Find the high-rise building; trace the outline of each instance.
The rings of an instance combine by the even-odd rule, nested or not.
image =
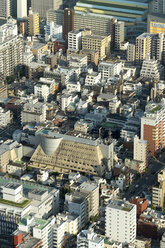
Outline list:
[[[39,15],[38,13],[34,13],[33,14],[32,9],[29,10],[28,21],[28,35],[30,36],[34,36],[40,33],[39,26]]]
[[[81,50],[82,44],[82,32],[78,30],[74,30],[68,33],[68,49],[73,51],[80,50]]]
[[[100,52],[99,53],[99,59],[103,59],[107,57],[106,56],[110,54],[110,45],[111,39],[110,35],[108,36],[102,36],[91,34],[86,34],[88,35],[83,34],[82,37],[82,49],[88,49],[96,51]]]
[[[148,33],[144,33],[142,34],[136,38],[136,63],[141,65],[143,61],[149,53],[150,56],[151,52],[151,43],[152,37],[153,35]]]
[[[10,39],[2,43],[0,43],[0,78],[5,80],[6,76],[14,75],[17,70],[18,70],[19,65],[23,64],[23,41],[22,37],[18,36],[15,36]]]
[[[105,1],[99,0],[95,1],[91,0],[79,0],[74,8],[77,11],[82,12],[86,12],[88,11],[99,15],[100,13],[104,15],[108,15],[116,18],[121,21],[123,21],[127,23],[132,23],[146,20],[148,7],[148,1],[146,0],[134,0],[130,1],[126,0],[118,0],[114,1],[110,0],[103,0]]]
[[[27,0],[17,0],[17,19],[22,19],[26,17],[27,17]]]
[[[165,170],[161,170],[158,174],[157,184],[155,184],[152,188],[152,203],[154,207],[159,207],[163,209],[164,208],[165,200],[164,201],[165,197]]]
[[[11,0],[0,0],[0,19],[2,19],[6,20],[9,16],[13,16],[13,1]]]
[[[165,13],[165,1],[163,0],[151,0],[150,3],[150,9],[149,7],[150,12],[154,13],[163,14]]]
[[[146,105],[144,116],[141,119],[141,139],[147,140],[148,142],[148,151],[151,152],[152,156],[154,156],[154,155],[157,150],[162,148],[165,147],[165,136],[164,132],[165,124],[165,104],[163,98],[162,101],[160,103],[156,103],[150,102]]]
[[[111,200],[109,204],[106,208],[105,223],[105,228],[106,236],[115,241],[121,242],[124,243],[134,243],[136,238],[136,205],[130,203],[122,200],[117,200],[113,199],[115,200]]]
[[[115,25],[115,48],[116,50],[120,50],[120,45],[124,40],[124,22],[118,21],[116,21],[114,25]]]
[[[34,12],[38,12],[40,17],[41,18],[45,18],[46,20],[47,12],[49,9],[53,9],[56,10],[60,8],[63,2],[62,0],[39,0],[41,1],[35,0],[31,0],[31,5],[32,9]]]
[[[68,9],[68,8],[64,10],[64,39],[67,40],[68,40],[68,33],[74,29],[74,10],[72,9]]]
[[[135,61],[135,45],[133,44],[129,44],[127,50],[127,61],[130,62],[134,63]]]
[[[133,159],[135,160],[144,162],[144,163],[145,168],[148,164],[148,144],[146,140],[144,140],[138,139],[140,138],[136,135],[134,138],[134,146]]]

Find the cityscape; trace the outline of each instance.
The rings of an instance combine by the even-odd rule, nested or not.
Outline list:
[[[165,248],[165,0],[0,0],[0,248]]]

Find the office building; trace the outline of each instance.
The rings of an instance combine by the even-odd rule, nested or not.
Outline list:
[[[10,39],[5,39],[5,41],[1,43],[0,44],[0,79],[2,80],[6,78],[8,76],[14,75],[16,72],[20,70],[20,67],[23,63],[23,41],[22,37],[18,36],[11,36]]]
[[[100,0],[98,0],[94,2],[92,0],[88,0],[84,2],[83,0],[79,0],[76,4],[75,8],[74,6],[75,11],[84,12],[89,12],[97,14],[108,15],[116,18],[120,21],[125,21],[123,22],[129,23],[140,22],[146,20],[148,7],[148,1],[146,0],[140,0],[138,1],[134,0],[130,1],[126,0],[118,0],[114,2],[115,1],[109,0],[104,0],[104,3]]]
[[[113,199],[106,208],[105,223],[105,228],[106,236],[115,241],[121,242],[124,243],[134,243],[136,238],[136,205],[130,203],[122,200],[117,200]]]
[[[59,210],[59,191],[45,186],[41,186],[34,184],[32,188],[30,183],[17,180],[17,182],[11,179],[6,179],[2,176],[0,179],[2,190],[2,197],[0,200],[0,234],[10,234],[17,229],[18,225],[26,215],[33,214],[37,218],[44,218],[46,219],[53,215],[57,214]]]
[[[152,203],[154,207],[160,207],[163,211],[165,203],[165,201],[164,203],[165,193],[165,170],[161,170],[158,174],[157,182],[152,188]]]
[[[39,0],[41,1],[35,0],[31,0],[31,6],[33,11],[39,13],[40,18],[42,18],[46,19],[47,15],[47,11],[50,9],[54,9],[55,10],[59,9],[62,5],[63,1],[61,0]]]
[[[148,142],[148,150],[154,157],[155,152],[159,149],[162,149],[165,145],[164,129],[165,125],[165,114],[164,99],[162,99],[160,103],[149,102],[146,106],[144,115],[141,119],[141,139],[149,141]]]
[[[94,230],[90,228],[89,230],[82,230],[77,236],[77,248],[82,248],[80,247],[87,248],[93,247],[98,248],[104,248],[104,238],[98,237],[96,233],[94,233]]]
[[[64,11],[64,18],[63,16],[64,20],[64,39],[67,40],[68,40],[68,33],[73,30],[74,30],[74,11],[75,10],[66,8]],[[79,29],[78,27],[77,31]]]
[[[81,50],[82,44],[82,32],[78,30],[72,30],[74,31],[70,31],[68,34],[68,50],[75,51]]]
[[[100,52],[99,53],[99,59],[102,60],[108,55],[110,54],[110,45],[111,39],[110,35],[108,36],[102,36],[91,34],[84,35],[83,33],[82,38],[82,49],[88,49],[96,51]]]
[[[39,34],[40,33],[39,24],[39,14],[35,12],[34,14],[32,11],[32,9],[29,10],[28,21],[28,35],[30,36],[34,36]]]
[[[144,33],[142,34],[136,38],[136,64],[137,64],[141,65],[143,61],[149,53],[150,56],[151,52],[151,42],[153,35],[148,33]]]
[[[99,145],[98,140],[91,140],[87,139],[59,133],[53,132],[48,131],[47,137],[44,134],[44,130],[38,133],[40,141],[38,146],[31,158],[31,166],[42,169],[43,168],[49,168],[54,171],[63,172],[77,171],[90,174],[96,175],[100,175],[104,174],[105,167],[102,163],[104,157],[107,162],[107,164],[109,171],[113,163],[113,143],[110,142],[106,145],[103,140]],[[67,149],[71,150],[68,154]],[[40,154],[40,156],[37,155]]]
[[[27,0],[17,0],[17,19],[22,20],[22,19],[27,17]]]
[[[134,146],[133,159],[135,160],[144,162],[145,169],[147,167],[148,163],[148,142],[145,140],[138,139],[140,138],[136,135],[134,138]]]
[[[165,34],[165,14],[151,13],[153,14],[149,13],[147,17],[147,32],[152,34],[163,33]]]
[[[164,78],[164,66],[160,64],[160,62],[154,59],[150,59],[150,55],[147,55],[145,59],[143,61],[142,67],[140,72],[140,76],[147,79],[151,79],[157,81],[160,79]]]

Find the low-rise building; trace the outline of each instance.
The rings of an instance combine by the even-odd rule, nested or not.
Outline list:
[[[88,248],[92,247],[99,248],[104,248],[104,238],[98,237],[96,233],[95,234],[93,229],[88,229],[90,230],[82,230],[77,236],[77,248],[82,248],[80,247]]]

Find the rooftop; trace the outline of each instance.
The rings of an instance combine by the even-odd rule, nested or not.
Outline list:
[[[133,209],[134,205],[135,204],[132,204],[126,201],[121,200],[117,200],[113,199],[108,206],[110,208],[116,209],[129,212],[130,211]]]

